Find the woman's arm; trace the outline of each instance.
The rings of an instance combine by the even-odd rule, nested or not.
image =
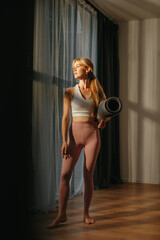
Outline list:
[[[65,90],[65,92],[63,100],[63,109],[62,126],[62,156],[66,158],[69,157],[70,157],[68,150],[67,141],[67,136],[68,128],[70,120],[70,114],[71,98],[71,89],[69,88]]]
[[[107,123],[111,118],[112,117],[108,117],[104,119],[99,122],[98,127],[99,128],[104,129],[106,125],[106,121]],[[100,90],[102,91],[101,96],[102,94],[102,100],[101,101],[106,99],[106,96],[103,90],[103,88]]]
[[[112,117],[108,117],[105,119],[100,121],[98,125],[98,128],[102,128],[101,129],[105,128],[106,124],[106,122],[108,122],[111,118]]]

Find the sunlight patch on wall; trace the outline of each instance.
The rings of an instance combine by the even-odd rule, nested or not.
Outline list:
[[[133,102],[136,103],[138,102],[138,89],[139,71],[139,21],[130,21],[128,25],[128,100]]]
[[[129,109],[128,112],[128,160],[129,164],[128,165],[129,177],[129,181],[134,182],[132,181],[136,181],[137,177],[137,152],[138,134],[138,113],[131,109]]]
[[[158,74],[160,66],[158,64],[158,60],[159,56],[160,48],[158,37],[159,27],[158,22],[160,25],[160,19],[154,19],[150,20],[147,20],[143,21],[144,38],[145,40],[143,46],[143,69],[142,90],[143,88],[142,95],[142,105],[145,110],[148,110],[154,112],[160,112],[160,96],[159,92],[160,88],[159,74]]]

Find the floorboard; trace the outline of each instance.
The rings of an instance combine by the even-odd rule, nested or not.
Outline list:
[[[32,216],[32,240],[52,240],[56,239],[61,240],[67,239],[86,240],[96,240],[100,239],[115,240],[160,240],[160,185],[133,183],[123,183],[125,184],[116,185],[108,189],[94,190],[90,213],[95,219],[95,224],[89,225],[82,222],[83,202],[83,195],[76,196],[68,202],[68,208],[67,212],[68,218],[67,222],[54,229],[46,229],[46,225],[51,222],[57,216],[57,211],[46,213],[34,213]]]

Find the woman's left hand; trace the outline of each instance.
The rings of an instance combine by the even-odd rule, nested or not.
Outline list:
[[[104,129],[106,125],[106,124],[105,120],[101,120],[98,125],[98,128]]]

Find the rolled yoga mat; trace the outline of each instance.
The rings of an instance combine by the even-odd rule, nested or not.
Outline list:
[[[97,113],[97,117],[98,121],[99,121],[108,117],[112,117],[117,115],[121,112],[122,108],[122,104],[121,100],[117,97],[109,97],[108,99],[101,101],[98,107]]]

